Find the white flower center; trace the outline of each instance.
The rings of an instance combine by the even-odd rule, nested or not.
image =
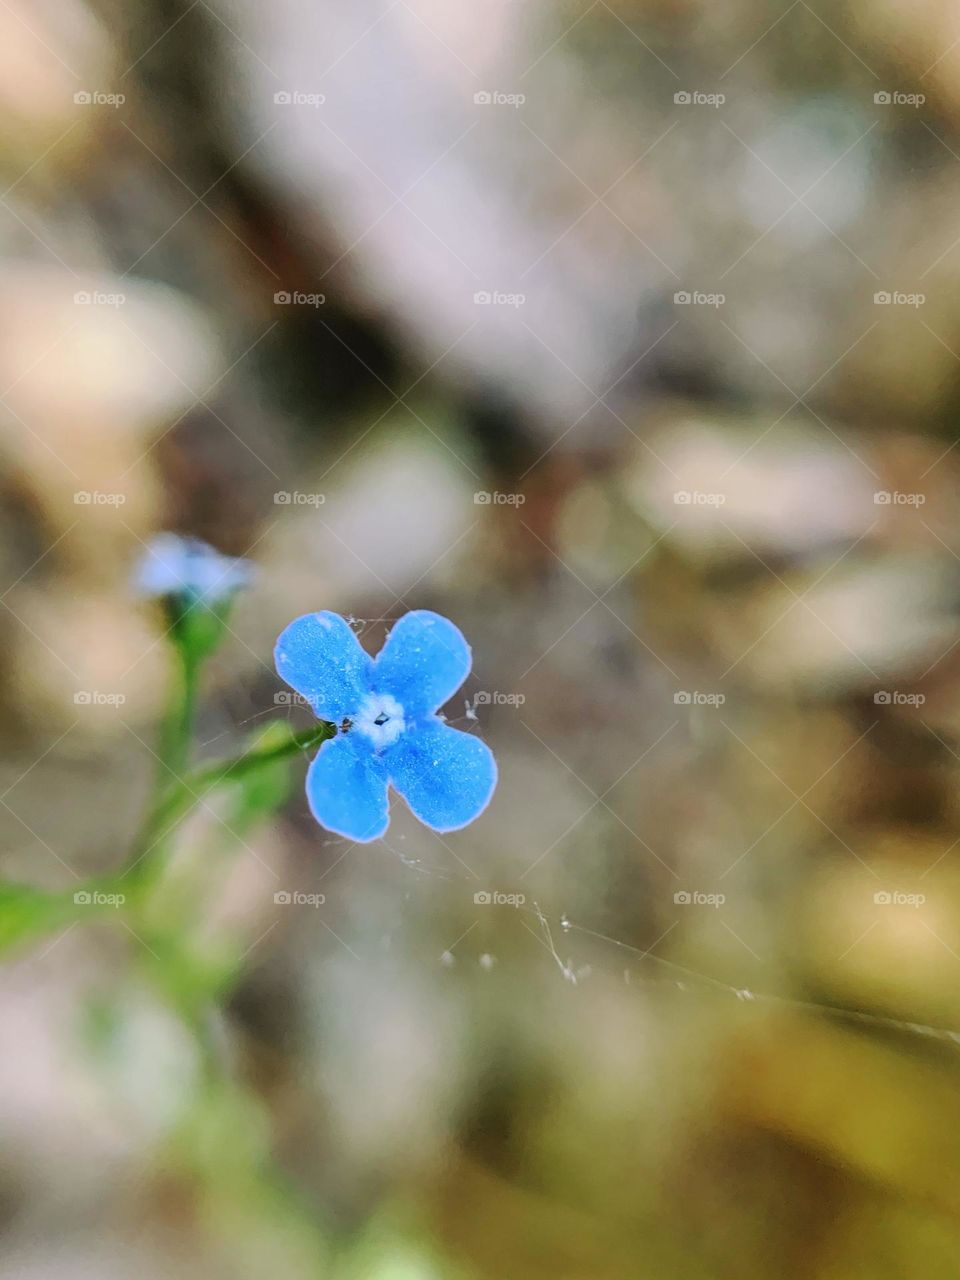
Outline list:
[[[404,709],[390,694],[368,694],[365,698],[352,722],[352,728],[367,737],[378,750],[394,744],[405,729]]]

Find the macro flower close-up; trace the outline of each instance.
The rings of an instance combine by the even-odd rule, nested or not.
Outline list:
[[[960,652],[960,0],[279,0],[0,0],[0,169],[0,669],[0,1028],[0,1280],[780,1280],[950,1280],[960,1264]]]
[[[375,660],[365,652],[346,620],[328,610],[303,616],[290,623],[278,639],[275,654],[277,673],[307,701],[318,718],[337,726],[336,735],[323,743],[307,774],[307,795],[313,815],[324,828],[360,843],[382,837],[389,824],[388,787],[393,786],[419,820],[439,833],[466,827],[486,808],[497,782],[497,768],[491,751],[481,739],[446,725],[436,713],[463,683],[471,669],[471,650],[456,625],[434,612],[421,609],[407,613],[395,625]]]

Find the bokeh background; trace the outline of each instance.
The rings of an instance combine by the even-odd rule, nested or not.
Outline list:
[[[0,6],[0,451],[3,879],[21,891],[56,894],[123,866],[149,792],[171,657],[161,621],[130,589],[135,560],[158,529],[192,533],[259,566],[205,681],[197,758],[230,755],[275,718],[308,725],[271,670],[272,640],[294,615],[322,607],[348,614],[371,649],[406,608],[431,607],[456,620],[473,644],[476,669],[447,716],[495,747],[502,782],[482,820],[446,838],[421,828],[398,803],[385,840],[355,847],[312,824],[294,763],[286,805],[269,821],[229,788],[202,803],[179,838],[148,938],[118,910],[91,913],[4,952],[0,984],[0,1278],[317,1276],[406,1280],[957,1276],[960,1215],[960,597],[957,420],[960,385],[960,8],[946,0],[726,0],[274,0],[7,1]]]

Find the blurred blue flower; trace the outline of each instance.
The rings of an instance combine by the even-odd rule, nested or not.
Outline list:
[[[201,540],[163,532],[152,539],[138,566],[135,578],[135,586],[145,596],[158,598],[176,597],[189,607],[198,602],[212,608],[226,601],[238,590],[248,585],[252,576],[252,567],[248,561],[224,556]]]
[[[389,826],[388,786],[394,787],[422,823],[441,833],[458,829],[472,822],[486,808],[497,782],[497,767],[491,751],[481,739],[447,726],[435,713],[459,688],[471,670],[471,651],[458,627],[434,612],[410,611],[396,623],[375,660],[366,653],[343,617],[327,611],[305,615],[290,623],[277,640],[275,659],[278,674],[306,699],[319,719],[333,722],[340,730],[323,744],[308,771],[306,788],[310,807],[320,826],[359,843],[380,838]]]

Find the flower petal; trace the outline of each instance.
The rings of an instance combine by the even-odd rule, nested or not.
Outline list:
[[[278,674],[309,702],[318,718],[336,723],[355,714],[368,690],[373,661],[360,645],[355,634],[343,618],[329,610],[302,616],[289,624],[279,636],[275,649],[275,663]]]
[[[391,783],[407,803],[415,816],[428,826],[440,832],[456,830],[470,824],[486,807],[496,786],[497,766],[490,748],[479,738],[434,721],[405,733],[385,757]]]
[[[393,627],[374,664],[373,682],[375,692],[392,694],[410,715],[424,715],[434,712],[446,702],[462,684],[470,672],[472,661],[470,648],[459,629],[450,621],[431,611],[418,610],[407,613]]]
[[[226,599],[236,591],[249,585],[252,579],[252,565],[246,560],[224,556],[201,540],[163,532],[153,537],[139,563],[134,580],[135,588],[146,597],[159,597],[183,593],[212,606]]]
[[[369,842],[383,835],[389,824],[387,782],[386,774],[372,753],[351,734],[339,734],[324,742],[308,770],[306,784],[307,796],[311,811],[319,824],[328,830],[357,842]]]

